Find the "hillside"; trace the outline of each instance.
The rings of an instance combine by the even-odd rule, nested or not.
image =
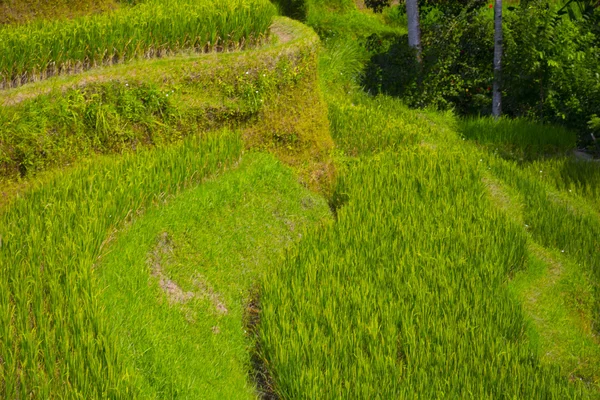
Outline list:
[[[114,0],[55,0],[51,2],[43,0],[2,0],[0,3],[0,25],[9,24],[23,23],[35,20],[51,18],[59,18],[68,19],[80,16],[105,12],[112,10],[118,7],[118,2]]]
[[[220,10],[221,25],[205,25],[159,54],[145,29],[132,24],[142,55],[87,60],[75,42],[62,61],[87,66],[41,75],[34,56],[23,61],[21,80],[0,91],[0,345],[0,397],[13,398],[478,398],[600,398],[600,163],[574,158],[577,136],[570,130],[525,119],[464,118],[451,111],[408,107],[403,100],[389,95],[366,93],[365,78],[376,54],[372,44],[403,37],[406,31],[394,8],[377,15],[345,0],[279,2],[279,9],[302,22],[278,16],[269,2],[261,0],[219,0],[212,9],[200,0],[197,10]],[[162,12],[188,17],[157,2],[141,3],[150,19]],[[90,16],[74,20],[73,25],[94,19],[101,30],[122,20]],[[211,22],[210,13],[197,13],[192,17]],[[176,0],[185,9],[191,0]],[[161,26],[157,17],[146,26]]]

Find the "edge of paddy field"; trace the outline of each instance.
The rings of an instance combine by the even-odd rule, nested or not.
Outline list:
[[[12,91],[11,95],[42,90],[33,97],[7,107],[26,122],[38,105],[50,116],[63,101],[89,106],[99,101],[115,107],[137,84],[140,95],[156,94],[170,102],[139,124],[117,124],[118,131],[90,128],[89,144],[120,132],[142,133],[137,141],[126,139],[124,147],[81,150],[76,159],[50,166],[41,163],[41,175],[16,180],[21,190],[11,191],[0,214],[0,319],[2,327],[0,358],[0,391],[10,398],[25,393],[41,398],[75,395],[90,398],[108,396],[175,395],[189,389],[191,380],[180,387],[152,379],[152,365],[145,372],[151,377],[145,381],[121,361],[123,355],[115,337],[111,318],[105,314],[102,297],[112,286],[98,291],[94,266],[120,230],[158,206],[166,207],[180,192],[221,176],[226,171],[245,165],[246,156],[263,166],[251,175],[267,181],[273,203],[266,218],[272,218],[275,233],[265,230],[265,246],[277,254],[308,224],[329,216],[326,202],[308,189],[327,194],[333,177],[332,146],[326,107],[321,95],[316,67],[319,40],[312,30],[287,18],[277,18],[272,28],[281,40],[253,51],[180,57],[117,66],[34,84]],[[39,150],[39,143],[61,142],[60,130],[47,129],[53,126],[42,122],[31,147]],[[77,143],[82,136],[61,143],[61,151],[78,152]],[[197,298],[211,296],[213,286],[201,285]],[[60,119],[53,121],[67,134],[72,125]],[[248,372],[247,357],[237,358],[236,365]],[[266,176],[261,168],[276,173],[281,185]],[[230,306],[239,320],[241,307],[236,303]],[[249,193],[260,188],[244,181]],[[79,120],[82,115],[75,113],[70,122]],[[246,393],[251,393],[252,383],[246,383]],[[43,147],[37,157],[49,154]],[[258,150],[272,155],[252,155]]]
[[[330,136],[325,104],[320,91],[317,70],[319,39],[311,29],[298,22],[278,16],[272,25],[272,34],[277,40],[258,49],[231,53],[198,54],[130,63],[88,71],[76,76],[63,76],[0,93],[3,102],[14,103],[0,108],[0,144],[0,169],[4,204],[16,192],[38,178],[45,182],[54,175],[45,171],[67,167],[98,154],[123,154],[140,148],[164,146],[200,132],[218,129],[223,126],[241,129],[248,148],[258,148],[272,152],[297,171],[303,183],[315,190],[328,191],[334,174],[331,153],[333,146]]]

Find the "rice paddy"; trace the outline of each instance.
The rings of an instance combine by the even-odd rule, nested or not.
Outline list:
[[[163,57],[181,51],[203,52],[237,48],[253,44],[265,37],[276,9],[266,0],[221,0],[213,1],[169,0],[143,2],[131,7],[126,7],[104,14],[79,18],[68,21],[40,21],[18,26],[7,26],[0,29],[0,88],[7,88],[61,74],[79,72],[100,65],[113,64],[137,58]]]
[[[358,84],[366,58],[359,42],[351,37],[335,37],[352,31],[352,20],[337,31],[346,13],[361,14],[351,6],[311,9],[309,19],[326,38],[317,68],[315,33],[299,24],[277,19],[282,44],[206,58],[166,58],[179,50],[206,50],[206,46],[238,46],[264,36],[271,23],[272,5],[259,0],[179,1],[148,1],[118,11],[59,24],[50,22],[3,28],[26,43],[33,36],[17,35],[18,29],[70,32],[88,20],[96,33],[118,26],[92,58],[86,39],[67,46],[61,63],[29,57],[20,72],[4,74],[6,82],[34,80],[61,64],[57,72],[138,58],[131,68],[114,67],[100,86],[69,76],[70,86],[43,92],[56,77],[11,92],[34,98],[0,110],[0,163],[14,170],[19,142],[32,153],[30,171],[46,171],[39,179],[24,172],[16,181],[27,186],[0,206],[0,397],[9,399],[168,398],[353,398],[600,399],[600,163],[574,159],[575,136],[570,131],[525,120],[460,119],[451,113],[409,109],[399,99],[367,95]],[[119,53],[115,44],[123,31],[142,42]],[[361,28],[384,23],[371,15],[357,19]],[[167,57],[162,61],[143,62],[149,55]],[[69,157],[69,146],[86,157]],[[94,146],[115,150],[93,152]],[[146,140],[153,146],[131,145]]]
[[[597,351],[589,352],[599,345],[591,327],[598,310],[597,295],[597,235],[598,217],[574,209],[576,203],[536,203],[553,196],[536,175],[521,171],[518,166],[460,140],[459,133],[433,127],[421,128],[420,123],[405,120],[403,106],[391,100],[353,100],[353,104],[333,105],[334,121],[348,121],[334,124],[333,138],[350,154],[361,154],[361,158],[350,158],[336,195],[341,204],[335,225],[312,233],[264,282],[262,326],[266,362],[274,373],[276,391],[286,398],[373,398],[594,398],[598,384]],[[574,370],[561,370],[560,357],[541,357],[545,352],[557,350],[551,341],[564,332],[540,340],[535,334],[531,317],[512,287],[513,277],[535,267],[530,243],[537,241],[565,256],[579,273],[579,284],[570,286],[585,299],[578,309],[571,304],[564,307],[574,320],[586,321],[587,328],[570,326],[582,339],[568,363]],[[515,216],[509,201],[512,189],[526,200],[524,216]],[[364,121],[371,126],[370,134],[379,139],[380,148],[372,141],[365,152]],[[395,135],[393,126],[403,125],[404,137]],[[425,121],[428,115],[415,113],[411,121]],[[565,302],[568,298],[564,288],[556,290]],[[363,115],[362,122],[353,118],[354,111]],[[500,183],[489,184],[490,172]],[[379,123],[369,123],[372,115]]]

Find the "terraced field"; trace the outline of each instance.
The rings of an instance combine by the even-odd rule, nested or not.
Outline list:
[[[600,201],[600,164],[572,157],[576,137],[568,131],[520,120],[461,120],[450,113],[409,109],[397,99],[363,93],[359,79],[367,59],[360,42],[372,33],[395,34],[404,29],[354,6],[351,2],[306,2],[305,24],[275,15],[276,8],[264,0],[150,1],[120,6],[118,11],[64,21],[4,26],[0,46],[29,49],[2,58],[5,89],[0,91],[0,363],[0,398],[192,398],[600,398]]]

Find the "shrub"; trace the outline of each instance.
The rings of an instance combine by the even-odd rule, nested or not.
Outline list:
[[[389,7],[391,2],[391,0],[365,0],[365,5],[376,13],[381,13],[385,7]]]
[[[503,112],[510,117],[523,116],[546,122],[560,123],[578,131],[588,137],[590,118],[600,107],[600,45],[589,19],[574,20],[559,14],[544,0],[538,0],[507,12],[504,21],[503,94]],[[408,47],[406,37],[391,37],[373,36],[369,42],[372,55],[363,83],[373,93],[381,92],[403,97],[408,104],[415,107],[434,106],[440,109],[454,109],[461,115],[491,114],[491,91],[493,80],[493,24],[491,10],[479,8],[453,15],[453,8],[425,7],[422,20],[422,41],[423,45],[422,64],[416,64],[413,51]]]
[[[506,20],[504,78],[504,110],[510,115],[525,115],[570,126],[582,132],[586,132],[587,124],[593,112],[600,108],[600,77],[597,72],[600,68],[600,51],[598,47],[598,38],[581,23],[565,17],[559,19],[552,10],[545,7],[545,2],[537,1],[508,15]]]
[[[288,17],[300,20],[304,20],[306,17],[307,9],[307,5],[305,0],[273,0],[273,3],[278,7],[280,14]]]

